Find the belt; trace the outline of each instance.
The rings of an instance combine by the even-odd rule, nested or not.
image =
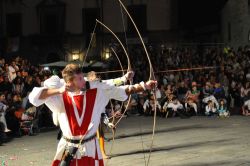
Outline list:
[[[65,136],[63,136],[63,139],[67,140],[65,141],[67,142],[75,144],[79,144],[81,142],[81,144],[87,143],[87,142],[91,141],[96,138],[96,134],[93,135],[87,138],[82,140],[82,143],[81,140],[82,139],[70,139]]]

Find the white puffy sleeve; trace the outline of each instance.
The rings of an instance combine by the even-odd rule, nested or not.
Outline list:
[[[64,84],[64,82],[57,76],[52,76],[44,82],[44,87],[35,87],[29,95],[29,99],[30,103],[37,107],[43,104],[46,104],[52,112],[58,112],[64,108],[62,108],[63,104],[62,95],[60,95],[52,96],[46,99],[39,99],[40,96],[42,91],[45,89],[52,88],[59,88],[63,86]]]
[[[119,86],[123,85],[126,81],[126,78],[125,77],[122,77],[113,79],[105,80],[103,80],[101,81],[109,85]]]
[[[125,91],[125,88],[126,90],[127,86],[119,86],[111,85],[107,83],[98,81],[92,81],[90,85],[91,90],[92,89],[97,88],[99,92],[100,90],[103,95],[103,96],[108,98],[109,99],[113,99],[121,101],[125,101],[128,97]]]
[[[43,104],[45,104],[45,102],[46,100],[39,99],[39,95],[40,96],[42,91],[47,88],[43,87],[34,87],[32,91],[29,95],[29,99],[30,103],[37,107]]]

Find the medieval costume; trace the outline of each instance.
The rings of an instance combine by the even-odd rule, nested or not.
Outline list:
[[[45,87],[35,87],[29,96],[29,100],[33,105],[38,106],[44,104],[46,104],[53,113],[57,113],[58,121],[63,134],[63,136],[59,142],[54,160],[52,166],[56,166],[60,165],[60,163],[66,151],[71,147],[77,147],[77,151],[73,157],[73,159],[70,163],[70,166],[74,166],[76,165],[80,166],[84,165],[89,166],[104,166],[103,160],[98,141],[96,135],[100,121],[101,114],[105,112],[105,107],[108,103],[110,99],[113,99],[121,101],[125,101],[128,94],[134,93],[142,91],[146,89],[143,83],[132,86],[122,86],[118,87],[110,85],[106,83],[98,81],[89,82],[90,86],[89,90],[82,91],[77,94],[73,92],[66,91],[62,94],[57,95],[49,97],[46,99],[40,99],[40,95],[44,89],[48,89],[48,87],[60,87],[64,85],[58,76],[54,76],[49,79],[45,81]]]

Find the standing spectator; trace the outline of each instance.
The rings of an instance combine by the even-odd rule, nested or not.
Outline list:
[[[10,82],[11,82],[15,79],[17,75],[16,74],[17,71],[19,71],[19,67],[17,66],[15,61],[12,61],[12,62],[8,69],[8,77]]]
[[[16,94],[20,94],[24,91],[23,90],[24,85],[20,77],[18,77],[14,80],[16,81],[13,81],[13,91],[12,92]]]

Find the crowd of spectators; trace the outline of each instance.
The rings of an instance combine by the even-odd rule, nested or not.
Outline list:
[[[149,52],[159,86],[157,92],[157,101],[156,105],[152,94],[140,94],[134,95],[132,100],[131,109],[137,109],[140,115],[152,115],[156,109],[158,115],[162,117],[168,117],[179,116],[182,118],[186,118],[195,115],[215,116],[224,117],[228,117],[233,114],[239,114],[249,116],[250,104],[250,47],[247,47],[235,49],[227,47],[223,48],[208,48],[204,49],[184,48],[162,48],[158,50],[153,47],[149,47]],[[143,49],[139,47],[130,48],[130,55],[133,68],[136,74],[135,82],[148,79],[149,71],[149,64],[145,53]],[[122,61],[126,63],[126,57],[121,56]],[[122,54],[122,50],[117,49],[118,53]],[[113,67],[117,69],[118,65]]]
[[[37,112],[37,108],[34,107],[29,103],[28,98],[29,92],[36,86],[41,86],[44,80],[49,76],[48,72],[44,72],[43,68],[36,67],[30,64],[28,60],[17,57],[8,62],[4,58],[0,58],[0,138],[6,137],[6,132],[12,136],[20,136],[24,134],[32,134],[33,130],[35,126],[32,122],[35,118],[39,117],[48,116],[41,119],[37,125],[41,126],[47,126],[51,124],[43,121],[50,118],[48,114],[49,111],[43,107],[38,109],[44,109],[38,116]]]
[[[166,48],[156,49],[156,47],[149,46],[149,52],[154,68],[156,78],[158,81],[158,88],[156,91],[156,101],[150,92],[132,95],[131,103],[129,103],[129,110],[139,115],[152,116],[156,110],[159,117],[171,117],[178,116],[185,118],[198,115],[228,117],[233,114],[250,115],[250,51],[249,47],[235,49],[231,48],[211,48],[202,50],[191,48]],[[46,127],[53,126],[51,113],[44,105],[39,108],[33,107],[28,100],[29,92],[36,86],[43,86],[43,82],[51,75],[51,72],[47,72],[41,67],[31,65],[28,60],[17,57],[7,62],[4,58],[0,58],[0,138],[3,133],[10,133],[15,136],[19,136],[26,132],[32,134],[30,128],[35,128],[34,124],[25,123],[38,119],[37,126],[38,128],[42,126]],[[147,59],[143,49],[137,46],[134,46],[129,48],[129,54],[135,74],[134,82],[138,82],[148,80],[149,71],[149,67]],[[127,104],[114,101],[114,115],[121,116],[123,108]],[[112,56],[110,62],[111,68],[116,69],[120,66]],[[123,63],[127,61],[121,50],[116,49]],[[116,74],[108,77],[117,77],[120,75]],[[205,65],[214,68],[203,68]],[[192,68],[200,67],[200,69],[194,70]],[[188,70],[177,70],[186,68]],[[171,72],[172,68],[176,71]]]

